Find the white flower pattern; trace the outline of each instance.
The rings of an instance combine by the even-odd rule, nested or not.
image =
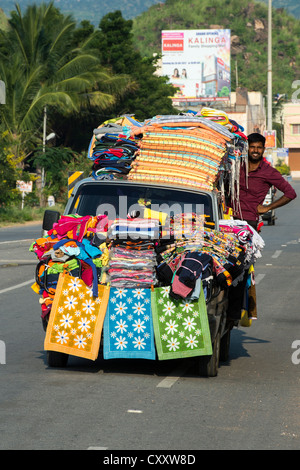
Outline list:
[[[100,317],[102,294],[96,298],[91,295],[91,291],[81,279],[65,275],[63,279],[63,283],[56,311],[51,313],[53,320],[52,332],[49,328],[49,339],[46,338],[50,344],[57,344],[60,348],[65,347],[72,350],[75,356],[84,354],[84,357],[94,356],[95,353],[91,351],[94,339],[94,337],[99,338],[99,333],[95,334],[95,328],[103,324],[97,321]],[[105,309],[104,307],[103,317],[104,319]]]
[[[108,339],[108,346],[104,348],[104,358],[117,357],[145,357],[155,359],[154,336],[150,301],[151,293],[150,289],[141,289],[137,288],[131,289],[126,289],[126,296],[116,303],[112,302],[112,299],[117,297],[117,288],[111,288],[109,304],[109,314],[105,317],[104,326],[104,334]],[[112,311],[116,314],[112,317]]]
[[[205,304],[199,300],[192,301],[187,299],[177,300],[170,296],[170,289],[166,287],[155,289],[155,301],[156,305],[154,322],[159,333],[156,338],[159,359],[162,358],[181,357],[182,353],[187,356],[192,356],[206,354],[211,354],[211,342]],[[206,324],[205,331],[202,327]]]

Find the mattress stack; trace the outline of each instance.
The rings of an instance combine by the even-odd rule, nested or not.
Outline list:
[[[226,127],[201,116],[189,115],[182,115],[174,116],[157,116],[149,120],[142,129],[143,136],[139,145],[140,150],[131,165],[131,170],[126,179],[137,181],[147,181],[171,184],[178,186],[187,186],[207,190],[213,189],[219,170],[220,164],[226,153],[227,149],[226,143],[234,137]]]

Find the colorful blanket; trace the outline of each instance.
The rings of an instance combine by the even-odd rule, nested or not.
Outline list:
[[[110,288],[110,297],[107,312],[104,323],[104,359],[125,358],[155,359],[155,353],[154,336],[151,309],[151,289],[137,289]]]
[[[155,337],[156,347],[159,360],[180,358],[194,356],[208,355],[212,354],[212,346],[203,289],[201,287],[201,293],[199,299],[195,301],[181,300],[172,299],[169,295],[170,290],[170,286],[165,287],[155,288],[151,293],[151,302]]]
[[[96,360],[98,355],[104,318],[106,311],[109,295],[109,287],[102,285],[98,285],[98,298],[93,297],[92,292],[81,279],[73,277],[63,272],[59,277],[46,334],[44,346],[45,350],[50,350],[64,353],[89,359]]]

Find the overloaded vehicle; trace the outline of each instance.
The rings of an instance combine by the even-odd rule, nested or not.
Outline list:
[[[104,360],[136,358],[155,360],[194,358],[201,376],[217,376],[220,361],[228,361],[231,329],[240,323],[227,318],[228,294],[231,285],[237,285],[247,270],[251,286],[253,264],[263,245],[258,234],[242,221],[234,221],[224,214],[226,198],[223,187],[226,181],[229,186],[232,198],[236,198],[237,159],[243,159],[247,151],[246,141],[237,123],[231,123],[225,114],[215,109],[215,121],[207,118],[204,111],[199,115],[188,113],[177,116],[157,116],[141,124],[128,115],[95,128],[87,154],[92,162],[92,175],[76,184],[68,201],[63,215],[46,209],[43,224],[44,236],[34,242],[31,249],[38,257],[34,289],[40,295],[48,365],[52,367],[65,367],[70,355],[96,360],[101,347]],[[245,325],[252,324],[245,305],[244,315]]]

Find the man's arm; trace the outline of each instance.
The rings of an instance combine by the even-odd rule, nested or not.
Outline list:
[[[263,205],[261,204],[257,206],[257,211],[259,215],[266,213],[270,210],[274,210],[275,209],[283,206],[289,203],[292,199],[287,197],[283,195],[282,197],[268,205]]]

